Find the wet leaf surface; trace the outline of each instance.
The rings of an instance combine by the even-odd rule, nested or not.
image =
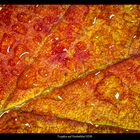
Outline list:
[[[136,133],[140,132],[139,122],[140,114],[139,110],[140,106],[139,102],[140,100],[140,45],[139,40],[140,13],[138,5],[49,5],[0,5],[0,82],[0,133]]]

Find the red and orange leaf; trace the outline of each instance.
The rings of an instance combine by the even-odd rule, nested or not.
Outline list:
[[[42,115],[46,115],[73,120],[94,125],[101,125],[114,126],[126,129],[135,130],[140,130],[140,110],[139,112],[140,107],[139,103],[140,99],[139,93],[137,91],[133,91],[132,88],[137,84],[138,89],[140,86],[140,77],[136,77],[139,75],[139,71],[137,71],[140,65],[140,55],[138,55],[123,61],[123,62],[117,64],[109,67],[106,69],[90,75],[83,78],[72,83],[62,88],[58,89],[51,93],[36,99],[26,104],[21,107],[22,110]],[[129,81],[123,80],[129,76],[133,77],[136,80],[131,80],[131,78],[128,78]]]
[[[34,59],[43,45],[43,44],[47,37],[50,33],[55,25],[59,22],[66,11],[68,7],[67,5],[46,5],[42,6],[32,5],[1,5],[0,16],[0,94],[0,108],[9,95],[13,92],[16,87],[17,79],[21,73],[22,73],[26,66],[30,64]]]
[[[87,124],[82,123],[74,121],[73,121],[66,119],[62,119],[54,117],[48,116],[39,115],[28,113],[21,112],[20,110],[14,111],[14,110],[4,115],[3,116],[0,121],[0,132],[3,133],[86,133],[87,131]]]
[[[22,74],[18,77],[16,89],[11,94],[8,99],[9,105],[4,106],[4,110],[8,109],[21,104],[34,97],[44,93],[44,90],[49,92],[54,89],[65,85],[65,84],[77,79],[91,72],[106,68],[109,65],[113,64],[129,57],[133,54],[131,51],[132,41],[135,42],[134,33],[136,33],[139,25],[139,11],[138,6],[126,5],[112,6],[114,5],[98,6],[85,6],[83,5],[79,6],[73,5],[68,8],[66,13],[59,24],[56,25],[52,32],[48,37],[34,62],[24,70]],[[103,11],[108,11],[104,13]],[[95,20],[90,20],[93,18]]]
[[[80,133],[78,132],[87,133],[138,133],[139,127],[139,102],[137,102],[139,95],[131,91],[130,87],[134,84],[137,83],[140,79],[136,78],[133,82],[129,77],[129,82],[126,80],[122,80],[131,74],[132,78],[133,77],[138,75],[137,69],[140,65],[140,56],[136,56],[115,65],[109,67],[105,70],[100,71],[94,74],[88,76],[80,80],[74,82],[45,96],[32,101],[15,111],[11,111],[7,112],[2,116],[0,120],[1,132],[6,133],[62,133],[69,133],[73,132]],[[116,74],[117,71],[125,74],[121,74],[122,77],[119,77],[120,74]],[[131,70],[126,75],[125,73],[127,70]],[[70,121],[64,121],[68,119]],[[23,112],[19,110],[24,110]],[[76,126],[76,128],[73,127]]]
[[[140,78],[140,15],[140,7],[137,5],[0,5],[0,94],[0,133],[101,133],[135,133],[140,132]]]
[[[0,132],[3,133],[52,133],[50,134],[59,133],[137,133],[140,131],[128,130],[122,129],[118,127],[104,126],[98,125],[94,126],[86,123],[83,123],[66,119],[63,119],[49,116],[33,114],[31,113],[23,112],[19,110],[13,110],[5,114],[1,117],[0,124]]]

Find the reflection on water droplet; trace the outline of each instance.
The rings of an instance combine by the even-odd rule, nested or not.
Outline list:
[[[133,7],[130,7],[130,10],[133,10]]]
[[[20,63],[20,59],[16,64],[18,65]]]
[[[119,98],[119,94],[118,91],[115,95],[115,98],[118,99]]]
[[[8,54],[10,51],[10,46],[8,46],[7,51]]]
[[[136,38],[138,36],[134,35],[133,38]]]
[[[50,41],[55,44],[61,39],[58,37],[53,37]]]
[[[95,104],[91,103],[91,106],[95,106]]]
[[[35,83],[32,85],[37,87],[39,85]]]
[[[97,20],[96,16],[93,21],[93,24],[97,23],[96,22],[96,18]]]
[[[0,10],[2,10],[2,7],[0,7]]]
[[[109,48],[111,49],[115,46],[113,45],[109,46]]]
[[[23,55],[28,54],[29,54],[29,52],[26,52],[22,53],[19,57],[20,59]]]
[[[92,125],[94,124],[90,121],[86,122]]]
[[[48,89],[46,90],[45,91],[45,92],[49,92],[52,91]]]
[[[96,124],[95,127],[98,127],[100,125]]]
[[[1,118],[5,113],[7,113],[11,110],[7,110],[9,111],[6,111],[1,114],[0,115]]]
[[[68,51],[65,47],[63,50],[63,51],[67,52]]]
[[[58,99],[62,100],[62,97],[61,96],[57,96],[58,98]]]
[[[58,36],[57,38],[56,36],[55,40],[59,40]]]
[[[30,127],[29,123],[25,123],[25,127],[26,126]]]
[[[112,14],[111,14],[109,18],[110,18],[110,19],[116,15]]]
[[[99,70],[97,73],[94,74],[96,75],[100,74],[100,72]]]
[[[17,121],[17,118],[15,118],[15,121]]]
[[[98,36],[94,37],[97,39],[100,37]]]
[[[84,83],[87,85],[88,85],[88,82]]]

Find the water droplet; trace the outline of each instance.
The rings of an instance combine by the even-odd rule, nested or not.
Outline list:
[[[26,46],[28,44],[22,45],[24,44],[19,44],[14,48],[15,56],[16,57],[18,57],[19,59],[19,56],[23,53],[28,51],[26,50],[28,50]]]
[[[42,39],[42,38],[39,34],[37,35],[33,38],[33,40],[34,42],[39,45],[41,43]]]
[[[87,15],[88,11],[88,7],[85,5],[84,4],[81,8],[80,6],[81,11],[80,9],[79,11],[79,6],[75,5],[73,5],[69,7],[64,17],[64,21],[65,20],[68,22],[73,23],[77,23],[82,22],[86,15]]]
[[[44,17],[43,22],[44,20],[45,24],[51,24],[57,21],[58,19],[58,17],[57,16],[53,16],[49,15],[49,16]]]
[[[41,68],[38,70],[38,74],[42,76],[42,77],[47,76],[48,76],[48,72],[47,68]]]
[[[8,27],[11,23],[11,16],[13,11],[13,7],[12,6],[8,6],[8,4],[6,7],[6,5],[2,7],[1,8],[0,12],[1,22],[2,20],[4,24],[5,23]]]
[[[35,26],[33,26],[35,31],[42,31],[43,29],[43,21],[42,20],[38,20],[34,25]]]
[[[18,12],[17,17],[18,21],[22,22],[27,23],[30,21],[31,17],[30,15],[23,12],[19,13]]]
[[[20,24],[19,23],[17,24],[12,25],[12,30],[17,33],[25,35],[27,32],[27,28],[24,26],[26,25]]]
[[[15,42],[16,41],[14,36],[10,35],[11,34],[4,33],[4,34],[1,41],[0,47],[1,49],[0,48],[1,53],[5,54],[8,53],[9,53]]]
[[[20,72],[16,69],[15,69],[11,71],[12,74],[16,76],[19,76]]]

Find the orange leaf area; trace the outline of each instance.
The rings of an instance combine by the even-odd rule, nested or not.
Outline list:
[[[135,86],[139,88],[140,84],[139,82],[140,80],[139,73],[138,69],[140,65],[140,55],[132,57],[117,64],[110,66],[104,70],[99,71],[96,73],[87,76],[79,80],[73,82],[61,88],[55,90],[50,93],[45,95],[41,97],[36,98],[26,103],[20,107],[17,107],[21,112],[34,114],[42,116],[48,116],[56,118],[64,119],[78,122],[84,124],[88,125],[89,129],[89,132],[102,132],[109,133],[107,132],[125,133],[127,129],[130,132],[135,132],[140,131],[139,122],[140,115],[139,108],[140,108],[139,103],[140,99],[139,94],[139,90],[135,89]],[[96,129],[99,125],[102,129]],[[75,130],[75,132],[82,132],[79,130]],[[9,113],[5,112],[4,116]],[[41,128],[40,132],[44,132]],[[113,127],[113,129],[109,127]],[[127,77],[132,76],[129,78]]]
[[[136,5],[0,5],[0,94],[0,133],[140,133],[140,42],[140,6]]]
[[[57,24],[66,11],[69,6],[67,5],[61,6],[63,5],[39,5],[41,6],[35,5],[0,5],[1,10],[0,11],[0,94],[0,108],[7,98],[14,90],[16,87],[17,80],[19,76],[24,70],[27,66],[31,64],[34,59],[44,44],[44,42],[54,26]]]
[[[0,124],[0,132],[3,133],[49,133],[53,134],[58,133],[137,133],[140,131],[127,130],[116,127],[102,126],[97,126],[99,125],[94,126],[89,124],[79,122],[67,119],[63,119],[56,117],[47,116],[34,114],[30,113],[26,113],[19,110],[14,110],[12,111],[11,111],[1,117]]]
[[[99,125],[117,126],[125,129],[136,130],[140,130],[139,123],[140,114],[139,109],[140,108],[139,103],[140,99],[139,92],[140,82],[140,78],[136,76],[140,74],[137,70],[140,65],[140,56],[136,56],[115,65],[111,66],[106,69],[90,75],[85,77],[70,84],[62,88],[58,89],[51,93],[36,99],[26,104],[21,107],[22,110],[34,113],[53,116],[61,118],[65,118],[94,125],[98,124]],[[134,79],[129,78],[127,77],[131,75]],[[120,72],[121,74],[116,73]]]

